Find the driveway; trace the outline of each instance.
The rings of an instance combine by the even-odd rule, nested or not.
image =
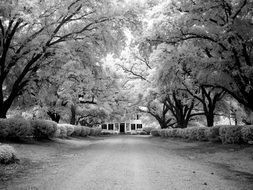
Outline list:
[[[94,139],[85,139],[57,140],[53,145],[45,143],[44,145],[15,145],[18,151],[22,150],[21,157],[21,164],[28,165],[22,169],[17,170],[15,174],[0,183],[0,189],[5,189],[14,190],[18,189],[23,190],[31,189],[48,190],[151,190],[249,190],[253,190],[253,182],[251,173],[247,173],[232,171],[224,164],[218,165],[208,161],[208,156],[199,157],[192,145],[184,142],[167,140],[145,136],[113,136],[111,137],[102,137]],[[27,158],[27,154],[34,155],[32,159]],[[30,152],[24,153],[25,148]],[[205,152],[201,154],[207,155]]]

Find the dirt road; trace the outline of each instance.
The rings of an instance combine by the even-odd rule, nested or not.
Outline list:
[[[48,144],[38,147],[30,145],[16,145],[16,150],[24,150],[24,146],[31,146],[28,153],[20,153],[23,164],[28,166],[22,169],[20,169],[14,177],[9,177],[4,181],[0,181],[0,189],[5,189],[14,190],[18,189],[23,190],[31,189],[48,190],[150,190],[249,190],[253,190],[253,181],[250,174],[246,175],[242,175],[242,173],[234,172],[225,167],[220,167],[207,161],[207,158],[196,156],[196,154],[192,154],[187,144],[176,141],[163,142],[160,138],[156,138],[141,136],[114,136],[95,139],[85,140],[75,139],[65,141],[56,142],[54,146]],[[34,154],[32,161],[26,158],[26,154]],[[38,156],[37,152],[42,152]],[[185,148],[186,150],[180,149]]]

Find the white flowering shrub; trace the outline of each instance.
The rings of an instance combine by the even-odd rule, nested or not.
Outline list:
[[[16,154],[16,152],[12,146],[8,145],[0,145],[0,164],[8,164],[13,163],[18,160]]]

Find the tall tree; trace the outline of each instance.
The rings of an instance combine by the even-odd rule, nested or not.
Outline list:
[[[117,7],[113,4],[107,1],[98,1],[70,0],[52,1],[46,0],[42,1],[38,0],[32,1],[18,0],[20,1],[12,0],[0,4],[1,13],[0,14],[0,34],[1,38],[0,45],[0,107],[0,118],[5,117],[8,110],[15,99],[23,93],[25,89],[29,88],[29,84],[33,81],[40,69],[44,65],[50,64],[53,60],[53,56],[59,53],[68,42],[82,41],[88,46],[95,43],[99,45],[110,35],[115,38],[119,33],[107,32],[112,28],[116,29],[115,23],[113,24],[118,13]]]
[[[199,62],[206,65],[205,73],[219,80],[207,80],[207,84],[222,88],[252,112],[253,108],[252,71],[253,71],[252,56],[253,55],[252,40],[253,29],[252,24],[252,10],[253,2],[249,0],[229,1],[213,1],[209,0],[204,2],[200,0],[182,0],[178,1],[169,1],[163,2],[163,6],[160,5],[151,10],[151,14],[154,21],[149,34],[147,35],[150,42],[157,44],[158,43],[178,44],[188,41],[194,42],[200,49],[206,53],[206,59]]]

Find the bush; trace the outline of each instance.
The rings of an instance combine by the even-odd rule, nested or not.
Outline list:
[[[175,137],[182,138],[184,137],[184,133],[185,129],[179,128],[177,128],[176,131]]]
[[[151,133],[152,136],[160,136],[160,130],[156,129],[152,129],[150,133]]]
[[[206,129],[205,134],[205,135],[209,141],[214,142],[219,142],[221,141],[219,133],[219,130],[221,126],[220,125],[216,125],[218,126],[209,127]]]
[[[66,128],[67,132],[67,136],[71,136],[74,131],[75,126],[70,124],[57,124],[58,126],[62,126]]]
[[[96,136],[100,135],[100,134],[102,130],[101,128],[96,127],[94,128],[90,128],[90,134],[88,135],[92,136]]]
[[[166,137],[166,133],[167,129],[161,129],[160,132],[160,136],[162,137]]]
[[[82,126],[75,126],[74,128],[74,132],[73,130],[72,136],[80,136],[82,131]]]
[[[147,135],[149,134],[145,131],[141,131],[137,132],[139,135]]]
[[[82,126],[82,130],[80,135],[83,137],[85,137],[89,135],[91,130],[90,129],[89,127]]]
[[[24,138],[27,137],[32,136],[33,132],[33,129],[31,127],[30,122],[26,120],[23,118],[9,118],[11,119],[6,119],[8,129],[8,133],[7,138],[15,139],[19,140]]]
[[[240,143],[242,142],[242,137],[241,132],[242,126],[236,126],[224,125],[226,126],[221,126],[219,130],[219,134],[222,141],[222,143],[227,143],[231,144]]]
[[[31,120],[31,126],[33,129],[33,134],[34,138],[39,139],[49,139],[55,136],[55,134],[57,130],[57,123],[53,121],[45,120]]]
[[[206,127],[198,127],[197,130],[197,140],[200,141],[207,141],[208,139],[206,135],[206,132],[205,131],[209,129]]]
[[[9,128],[9,123],[7,119],[0,119],[0,138],[4,139],[8,136],[10,127]]]
[[[108,131],[103,131],[102,130],[101,135],[109,135],[114,134],[112,132]]]
[[[191,127],[186,129],[187,131],[187,133],[188,139],[193,140],[199,140],[197,139],[198,137],[198,132],[197,134],[198,128],[199,127]]]
[[[154,127],[144,127],[143,130],[144,131],[149,135],[150,135],[152,129],[153,131]]]
[[[54,134],[55,137],[62,138],[66,138],[67,136],[67,130],[66,126],[58,124],[57,127],[57,129],[55,133]]]
[[[173,129],[166,129],[165,132],[165,137],[173,137]]]
[[[16,152],[12,146],[8,145],[0,145],[0,164],[8,164],[13,163],[18,160],[16,154]]]
[[[249,125],[247,126],[243,126],[241,130],[242,138],[244,142],[248,143],[249,141],[253,141],[253,125]]]
[[[131,131],[131,133],[130,131],[131,135],[138,135],[137,131]]]

